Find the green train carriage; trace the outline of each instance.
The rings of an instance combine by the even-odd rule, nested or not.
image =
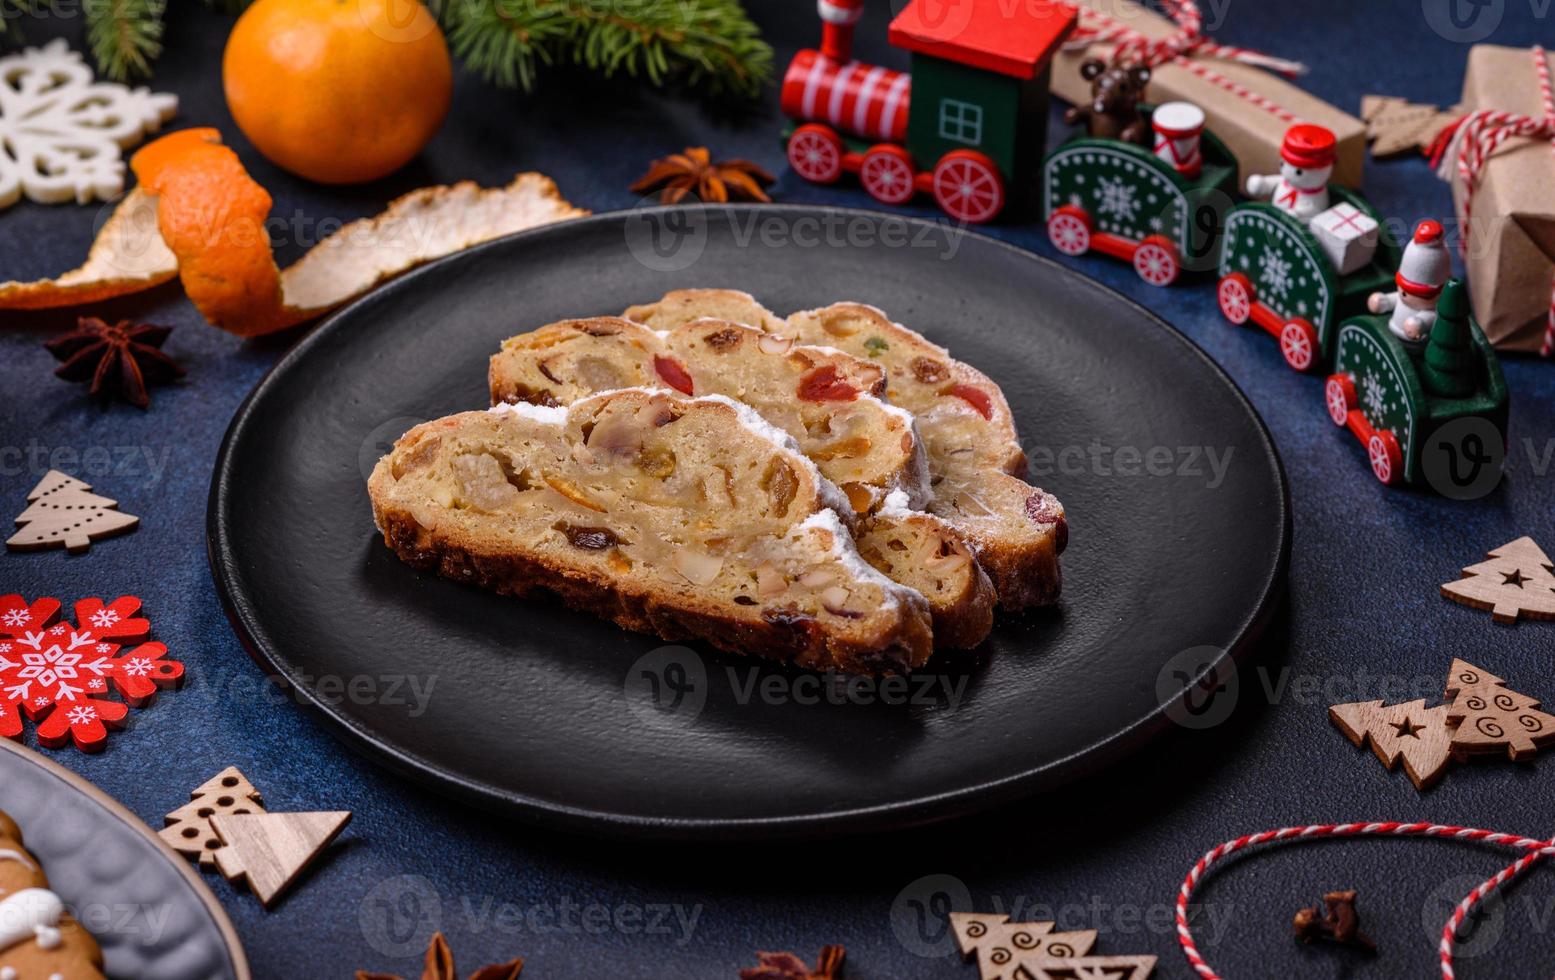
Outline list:
[[[1262,202],[1244,202],[1228,210],[1221,236],[1220,280],[1217,289],[1218,308],[1229,322],[1240,325],[1250,321],[1278,339],[1282,357],[1293,370],[1308,371],[1331,361],[1338,324],[1347,318],[1367,313],[1367,296],[1394,288],[1394,273],[1401,259],[1401,248],[1366,199],[1342,187],[1330,186],[1328,190],[1332,204],[1348,204],[1378,223],[1378,245],[1369,264],[1348,275],[1339,275],[1320,243],[1304,223],[1274,205]]]
[[[1508,390],[1492,346],[1469,314],[1466,293],[1460,281],[1452,278],[1443,288],[1429,340],[1422,346],[1407,345],[1391,332],[1386,315],[1364,315],[1345,320],[1335,332],[1333,373],[1325,380],[1324,398],[1330,419],[1364,445],[1372,472],[1382,484],[1417,483],[1438,475],[1462,484],[1460,463],[1478,467],[1490,461],[1498,471],[1505,454],[1509,408]],[[1454,424],[1469,418],[1483,419],[1485,426]],[[1485,436],[1493,431],[1492,445],[1485,446]]]
[[[1147,146],[1121,140],[1088,136],[1082,132],[1070,138],[1046,158],[1042,172],[1042,212],[1051,244],[1064,255],[1079,256],[1092,251],[1130,262],[1143,280],[1156,286],[1168,286],[1179,278],[1181,271],[1213,263],[1218,248],[1223,215],[1236,194],[1237,161],[1223,143],[1207,130],[1200,135],[1201,168],[1196,176],[1187,176]],[[1148,124],[1154,108],[1140,106]]]

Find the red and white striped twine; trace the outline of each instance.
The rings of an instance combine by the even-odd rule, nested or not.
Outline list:
[[[1150,38],[1112,16],[1082,5],[1076,5],[1080,23],[1065,48],[1082,49],[1092,44],[1114,44],[1116,60],[1136,61],[1151,68],[1169,61],[1289,123],[1301,121],[1296,115],[1268,98],[1230,79],[1193,58],[1212,57],[1262,68],[1289,76],[1303,73],[1306,69],[1301,63],[1234,46],[1218,44],[1202,33],[1202,17],[1194,0],[1166,0],[1163,6],[1179,29],[1161,38]]]
[[[1443,180],[1450,180],[1455,172],[1464,184],[1464,225],[1460,239],[1460,254],[1467,254],[1472,203],[1476,185],[1489,158],[1506,140],[1516,137],[1550,140],[1551,147],[1555,150],[1555,95],[1552,91],[1551,75],[1545,50],[1536,44],[1532,49],[1543,115],[1539,117],[1490,109],[1479,110],[1464,116],[1438,136],[1432,148],[1432,161]],[[1555,349],[1555,277],[1552,277],[1552,289],[1541,353],[1548,358]]]
[[[1453,950],[1459,928],[1471,910],[1492,892],[1503,886],[1539,860],[1555,853],[1555,840],[1542,840],[1480,829],[1422,823],[1378,822],[1295,826],[1249,835],[1225,842],[1207,852],[1188,873],[1180,890],[1175,913],[1179,942],[1192,968],[1205,980],[1222,980],[1204,960],[1191,933],[1188,918],[1188,906],[1196,889],[1211,866],[1233,853],[1260,844],[1368,835],[1434,837],[1526,850],[1526,854],[1477,887],[1460,901],[1444,926],[1439,947],[1442,980],[1454,980]]]

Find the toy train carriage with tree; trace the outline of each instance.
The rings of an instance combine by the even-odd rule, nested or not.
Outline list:
[[[1367,311],[1370,294],[1390,288],[1401,257],[1400,248],[1365,199],[1341,187],[1328,187],[1334,156],[1334,136],[1320,127],[1302,124],[1288,130],[1282,149],[1281,175],[1249,176],[1247,190],[1251,196],[1271,198],[1268,203],[1253,201],[1233,206],[1226,214],[1222,235],[1218,305],[1225,318],[1238,325],[1251,321],[1278,339],[1283,360],[1296,371],[1307,371],[1331,360],[1337,323]]]
[[[912,0],[889,25],[890,44],[911,52],[911,74],[852,60],[852,33],[864,0],[818,0],[823,29],[821,50],[800,50],[788,67],[781,90],[781,110],[795,122],[785,130],[786,155],[793,170],[811,183],[833,183],[845,172],[858,174],[865,190],[882,204],[899,205],[925,192],[951,217],[974,224],[994,220],[1011,200],[1023,205],[1045,146],[1050,61],[1077,22],[1073,7],[1041,0],[1006,5],[990,0]]]
[[[1075,257],[1093,251],[1130,262],[1145,282],[1162,287],[1177,281],[1182,270],[1213,262],[1224,212],[1236,191],[1237,161],[1221,142],[1205,130],[1202,109],[1182,101],[1151,108],[1130,103],[1127,111],[1139,119],[1122,123],[1109,115],[1097,126],[1100,104],[1072,109],[1066,118],[1087,118],[1087,130],[1070,138],[1047,158],[1042,171],[1042,207],[1050,242],[1061,253]],[[1082,65],[1082,73],[1096,85],[1104,73],[1145,73],[1136,83],[1141,92],[1149,70],[1112,66],[1093,60]],[[1139,134],[1154,132],[1154,151],[1139,142]]]
[[[1374,475],[1384,484],[1419,481],[1423,473],[1439,472],[1459,481],[1465,465],[1474,469],[1492,460],[1497,469],[1504,457],[1509,409],[1507,388],[1492,346],[1469,314],[1466,293],[1460,281],[1452,278],[1441,290],[1427,341],[1413,344],[1399,337],[1388,316],[1370,315],[1348,319],[1336,331],[1334,373],[1327,378],[1324,395],[1331,420],[1349,431],[1364,445]],[[1448,425],[1469,416],[1487,420],[1500,442],[1487,446],[1485,426]]]

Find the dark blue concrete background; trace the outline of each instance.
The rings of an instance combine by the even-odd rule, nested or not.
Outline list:
[[[1377,486],[1354,443],[1334,431],[1323,413],[1320,381],[1288,372],[1267,337],[1225,325],[1206,284],[1154,291],[1120,264],[1088,259],[1077,266],[1148,306],[1201,344],[1246,390],[1272,430],[1290,474],[1296,526],[1288,608],[1243,676],[1237,713],[1213,730],[1169,734],[1123,766],[1037,801],[932,830],[801,846],[649,847],[548,835],[458,807],[353,757],[301,710],[267,687],[224,621],[207,568],[202,538],[209,473],[226,424],[241,399],[286,348],[285,340],[246,344],[204,325],[174,285],[108,306],[105,313],[176,325],[167,349],[189,367],[186,383],[156,392],[152,411],[90,405],[81,389],[55,380],[40,341],[72,321],[67,313],[6,316],[0,327],[0,510],[20,511],[25,493],[51,463],[83,476],[144,519],[135,535],[97,544],[85,558],[56,553],[0,556],[0,591],[62,596],[140,594],[161,639],[189,666],[190,686],[141,713],[102,757],[52,752],[154,825],[193,787],[226,765],[240,765],[276,809],[349,808],[357,814],[342,843],[274,913],[214,878],[210,884],[233,914],[259,977],[345,977],[360,967],[418,974],[416,947],[435,924],[449,934],[465,969],[520,953],[541,978],[730,978],[757,948],[793,948],[808,957],[827,941],[848,946],[851,978],[963,978],[937,916],[948,904],[1101,929],[1100,951],[1158,953],[1161,977],[1188,977],[1168,922],[1180,878],[1201,852],[1225,838],[1281,824],[1369,819],[1436,820],[1539,835],[1555,833],[1552,762],[1467,766],[1425,796],[1344,742],[1324,717],[1328,702],[1378,696],[1398,700],[1438,689],[1452,655],[1464,656],[1555,703],[1555,624],[1494,627],[1488,617],[1438,599],[1435,587],[1489,547],[1528,533],[1555,550],[1555,483],[1547,454],[1555,433],[1555,366],[1520,357],[1505,365],[1512,392],[1512,475],[1496,493],[1468,504]],[[232,125],[219,92],[219,57],[229,19],[193,4],[175,5],[156,84],[183,99],[176,125],[216,125],[275,198],[275,214],[303,228],[280,241],[283,263],[302,253],[323,221],[368,215],[406,189],[464,178],[496,185],[523,168],[550,173],[572,201],[600,212],[636,203],[626,187],[652,157],[693,143],[764,162],[779,173],[778,200],[870,205],[857,187],[813,188],[783,170],[773,92],[765,112],[729,121],[622,86],[551,74],[536,97],[503,93],[461,76],[452,116],[428,150],[403,173],[369,186],[336,190],[295,180],[258,157]],[[1441,843],[1372,841],[1307,845],[1240,861],[1203,892],[1208,956],[1228,977],[1415,977],[1431,975],[1437,930],[1452,901],[1505,863],[1501,854]],[[1264,4],[1220,2],[1205,9],[1220,38],[1308,61],[1310,90],[1354,112],[1367,91],[1454,102],[1469,40],[1519,45],[1555,41],[1548,4],[1519,0],[1463,4],[1454,28],[1444,0]],[[1463,978],[1549,976],[1555,969],[1555,871],[1537,872],[1484,922],[1459,965]],[[0,214],[0,280],[54,274],[77,263],[90,242],[98,207],[20,205]],[[1288,934],[1291,912],[1333,887],[1359,887],[1368,928],[1384,950],[1376,961],[1296,944]],[[1382,211],[1404,223],[1449,213],[1449,195],[1420,159],[1369,166],[1367,192]],[[818,33],[808,0],[770,0],[754,8],[782,62]],[[883,43],[888,4],[878,2],[860,27],[860,57],[899,65]],[[1039,228],[997,227],[993,234],[1051,255]],[[57,33],[80,45],[80,22],[26,25],[36,40]]]

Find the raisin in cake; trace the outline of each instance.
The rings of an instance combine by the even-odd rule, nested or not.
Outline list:
[[[20,829],[9,816],[0,811],[0,978],[15,980],[103,980],[101,951],[92,936],[69,915],[61,898],[49,889],[47,878],[35,857],[24,848]]]
[[[929,602],[937,645],[960,648],[977,646],[992,626],[993,587],[963,539],[942,520],[921,512],[928,478],[927,464],[909,413],[879,400],[887,381],[882,367],[836,350],[794,344],[791,339],[725,320],[700,319],[661,331],[616,317],[563,321],[506,340],[489,365],[492,403],[567,404],[595,392],[642,385],[671,388],[688,395],[722,394],[751,405],[765,420],[786,431],[826,477],[841,486],[861,519],[855,533],[862,557],[897,581],[922,593]],[[895,503],[887,510],[880,510],[889,495]]]
[[[512,595],[553,592],[571,606],[667,639],[700,639],[726,650],[763,655],[811,668],[873,673],[911,670],[928,660],[933,644],[928,606],[921,595],[889,579],[862,560],[839,513],[849,514],[847,501],[786,436],[741,404],[718,396],[686,398],[672,392],[630,388],[583,399],[566,408],[508,404],[428,422],[407,432],[375,469],[368,483],[376,520],[387,544],[411,565]]]
[[[672,292],[655,303],[628,308],[624,316],[665,330],[714,310],[726,318],[783,332],[801,343],[832,346],[879,364],[888,372],[888,392],[891,402],[913,413],[928,454],[933,497],[927,508],[966,536],[992,578],[1002,607],[1013,610],[1056,602],[1061,582],[1058,558],[1067,543],[1068,526],[1064,509],[1055,497],[1024,482],[1025,461],[1009,408],[999,387],[986,376],[912,330],[895,323],[877,309],[862,304],[843,303],[796,313],[783,321],[748,295],[734,290],[684,290]]]

